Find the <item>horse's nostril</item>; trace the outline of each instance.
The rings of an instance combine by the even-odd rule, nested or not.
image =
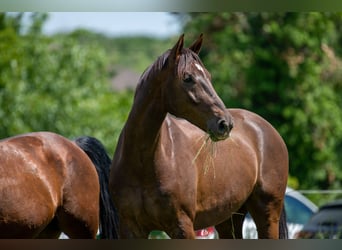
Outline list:
[[[226,120],[222,119],[218,121],[218,129],[220,133],[226,133],[228,131],[229,127],[229,126]]]

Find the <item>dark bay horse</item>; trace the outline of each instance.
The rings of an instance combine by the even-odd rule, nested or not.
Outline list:
[[[240,109],[226,109],[212,86],[211,77],[198,56],[203,39],[202,35],[188,48],[184,48],[184,36],[182,35],[172,49],[165,52],[144,72],[139,81],[136,91],[133,105],[119,139],[110,171],[110,189],[114,203],[119,213],[120,238],[146,238],[151,230],[163,230],[172,238],[195,238],[194,230],[214,225],[219,233],[220,238],[242,238],[242,222],[247,211],[251,214],[256,224],[259,238],[286,238],[286,223],[283,205],[288,173],[288,154],[286,146],[279,134],[268,122],[256,114]]]
[[[90,137],[81,137],[72,141],[54,133],[46,132],[35,132],[4,139],[0,141],[0,238],[57,238],[62,231],[71,238],[95,238],[99,227],[101,238],[117,238],[116,226],[117,216],[108,192],[109,170],[111,162],[103,146],[97,139]]]

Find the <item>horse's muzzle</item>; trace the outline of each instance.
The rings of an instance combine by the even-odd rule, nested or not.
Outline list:
[[[223,140],[229,137],[231,131],[233,127],[233,123],[232,119],[222,118],[220,119],[214,123],[208,124],[208,132],[210,137],[212,141],[216,141]]]

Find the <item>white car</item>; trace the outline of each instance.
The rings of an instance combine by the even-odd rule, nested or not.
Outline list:
[[[310,218],[319,208],[307,198],[300,193],[288,187],[286,190],[285,199],[285,209],[288,229],[289,239],[294,239],[296,235],[303,227]],[[253,220],[248,213],[244,221],[243,228],[243,238],[252,239],[258,239],[257,235],[256,226]]]

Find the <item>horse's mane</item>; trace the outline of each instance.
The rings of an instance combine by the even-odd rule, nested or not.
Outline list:
[[[157,60],[148,67],[145,70],[140,77],[136,88],[135,95],[137,94],[145,82],[147,82],[150,77],[154,75],[156,74],[154,73],[160,72],[166,64],[166,62],[171,50],[170,49],[168,50],[156,59]]]
[[[139,91],[144,84],[144,83],[149,81],[150,77],[154,76],[158,73],[166,66],[168,57],[169,57],[171,50],[172,49],[169,49],[156,59],[156,61],[149,66],[142,74],[138,82],[135,93],[139,92]],[[183,48],[182,52],[182,56],[179,61],[178,65],[177,70],[178,75],[181,75],[183,70],[186,63],[189,59],[195,60],[197,62],[202,66],[204,65],[198,56],[198,55],[187,48]]]
[[[139,83],[146,80],[147,78],[155,73],[160,71],[165,66],[166,62],[171,50],[169,49],[157,58],[155,62],[153,63],[148,67],[146,69],[141,76],[139,80]]]

